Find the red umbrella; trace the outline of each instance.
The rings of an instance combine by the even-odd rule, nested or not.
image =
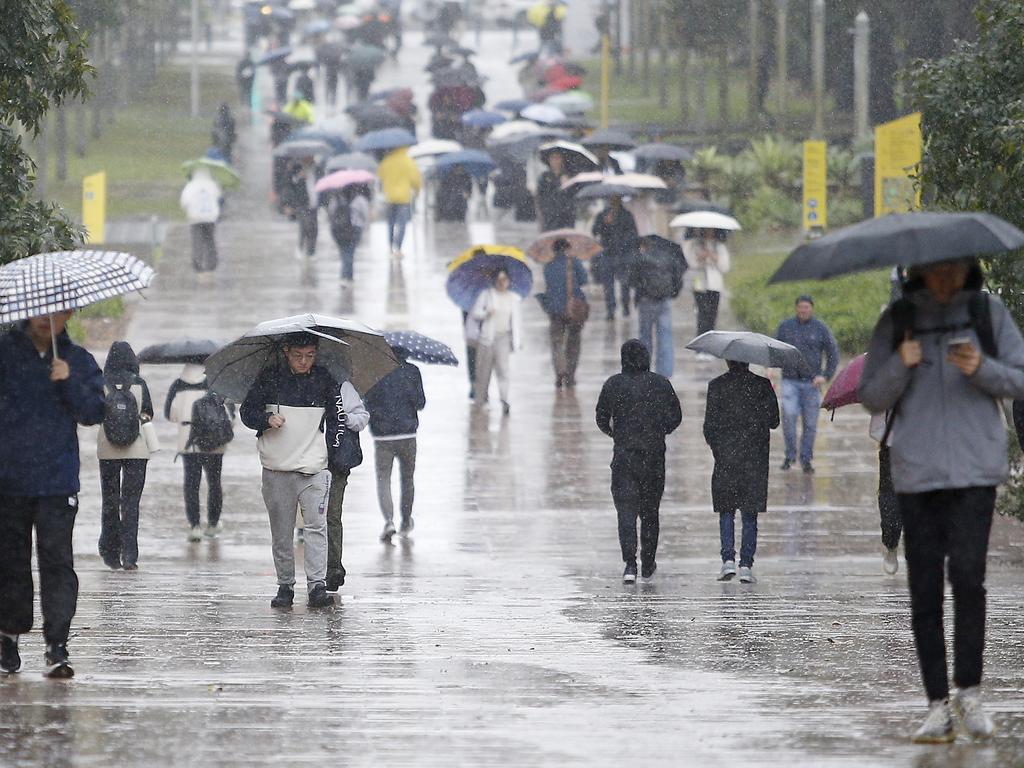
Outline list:
[[[579,88],[583,82],[583,78],[576,76],[567,75],[548,82],[548,88],[561,92]]]
[[[827,391],[822,402],[822,408],[829,410],[834,410],[844,406],[859,403],[858,389],[860,380],[866,362],[866,354],[861,354],[855,358],[845,367],[840,371]]]

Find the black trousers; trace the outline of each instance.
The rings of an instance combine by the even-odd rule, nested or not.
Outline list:
[[[99,541],[99,554],[109,565],[134,565],[138,558],[138,542],[139,506],[145,484],[148,459],[131,459],[127,460],[99,460],[102,500],[101,531]]]
[[[25,634],[32,629],[34,588],[31,566],[32,531],[35,527],[40,580],[40,592],[43,617],[43,637],[48,644],[61,644],[67,641],[77,604],[78,581],[73,562],[72,536],[78,503],[77,496],[22,497],[0,496],[0,632],[15,635]]]
[[[716,291],[695,291],[693,295],[696,309],[696,335],[715,329],[719,305],[720,293]]]
[[[318,209],[313,208],[303,210],[298,213],[299,221],[299,247],[307,256],[313,256],[315,252],[318,236]]]
[[[218,262],[218,257],[215,236],[215,222],[208,223],[195,223],[190,226],[193,268],[197,272],[204,272],[216,269]]]
[[[637,518],[640,522],[640,559],[645,566],[655,563],[659,536],[659,511],[665,483],[664,458],[637,455],[629,458],[614,457],[612,464],[612,479],[611,490],[618,517],[618,531],[622,557],[624,563],[635,563],[637,556]]]
[[[953,594],[954,616],[954,682],[960,689],[980,684],[982,674],[986,611],[985,578],[987,551],[996,493],[994,487],[974,487],[913,494],[899,494],[899,507],[903,518],[905,549],[911,600],[912,625],[923,679],[929,702],[948,697],[949,690],[943,622],[944,568],[948,558],[948,572]]]
[[[343,510],[345,493],[350,475],[350,470],[344,469],[335,470],[331,469],[331,486],[328,500],[327,519],[328,558],[327,571],[329,575],[340,575],[344,577],[347,572],[343,565]]]
[[[892,480],[889,448],[884,445],[879,448],[879,475],[877,500],[880,517],[881,536],[883,544],[887,549],[897,549],[902,531],[902,519],[900,515],[896,493]]]
[[[223,504],[222,482],[221,482],[223,455],[210,453],[188,453],[181,456],[184,469],[184,496],[186,517],[190,526],[200,526],[200,489],[203,472],[205,471],[208,491],[207,500],[207,519],[210,526],[217,525],[221,516]]]

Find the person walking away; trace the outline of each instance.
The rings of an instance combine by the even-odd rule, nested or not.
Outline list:
[[[293,94],[292,98],[282,109],[283,112],[290,115],[300,122],[311,126],[315,121],[315,112],[312,104],[300,91],[296,90]]]
[[[468,202],[473,192],[473,179],[463,166],[458,165],[442,171],[438,184],[436,204],[436,220],[441,221],[450,221],[465,222],[468,206]]]
[[[606,319],[611,320],[615,319],[616,301],[615,291],[617,281],[620,289],[623,317],[630,317],[630,291],[628,276],[631,266],[636,254],[638,234],[634,218],[623,206],[621,197],[614,196],[609,199],[607,207],[596,217],[592,229],[592,234],[602,245],[603,251],[600,257],[600,273],[604,288],[605,303],[607,312]]]
[[[542,304],[549,317],[549,331],[553,364],[556,376],[555,389],[570,389],[576,386],[575,374],[578,365],[582,329],[589,315],[589,309],[581,286],[587,282],[586,272],[580,263],[568,253],[569,242],[561,238],[552,245],[556,257],[544,267],[545,291]]]
[[[255,77],[255,66],[250,53],[247,51],[241,60],[239,60],[236,66],[236,79],[239,89],[239,95],[241,104],[244,108],[249,109],[252,103],[252,90]]]
[[[343,286],[351,286],[354,278],[354,260],[355,252],[370,221],[370,190],[364,185],[352,185],[332,195],[328,203],[328,215],[332,237],[338,248],[341,263],[340,272],[340,279]]]
[[[216,223],[220,217],[222,194],[221,188],[212,177],[208,169],[198,166],[184,187],[180,196],[180,205],[189,221],[190,229],[193,270],[200,274],[215,270],[218,263],[218,255],[215,236]]]
[[[112,344],[104,365],[105,414],[102,426],[98,432],[97,453],[101,483],[102,511],[99,553],[105,564],[113,569],[137,570],[139,507],[144,488],[150,452],[141,429],[142,425],[152,420],[154,411],[148,386],[139,374],[139,361],[128,342],[118,341]]]
[[[884,311],[873,332],[859,388],[860,400],[871,413],[890,412],[892,477],[903,522],[913,635],[930,711],[912,739],[920,743],[951,742],[955,737],[950,708],[943,611],[946,571],[953,593],[954,708],[966,733],[975,738],[990,738],[995,727],[980,703],[986,614],[986,559],[997,486],[1008,479],[1007,436],[1000,400],[1024,398],[1024,339],[1000,298],[982,292],[982,275],[977,260],[965,259],[910,268],[904,299]]]
[[[303,68],[296,79],[295,86],[295,93],[305,101],[312,105],[315,103],[315,85],[308,69]]]
[[[540,48],[552,56],[561,56],[563,52],[562,23],[566,12],[565,6],[557,0],[552,0],[548,4],[548,11],[544,21],[539,30]]]
[[[304,525],[304,559],[309,607],[331,606],[335,600],[326,592],[327,550],[327,532],[326,517],[331,477],[327,467],[327,445],[322,426],[328,408],[334,404],[339,385],[325,368],[316,365],[319,338],[311,334],[301,332],[288,335],[282,344],[285,364],[268,366],[256,378],[240,409],[241,421],[257,433],[260,460],[263,467],[262,490],[270,521],[273,555],[279,588],[271,603],[274,608],[290,607],[294,599],[295,564],[292,538],[297,508],[301,509]]]
[[[758,516],[766,511],[767,502],[770,444],[770,431],[778,427],[780,420],[778,404],[773,387],[768,379],[750,372],[747,362],[727,361],[728,371],[709,382],[703,431],[705,440],[712,451],[715,462],[712,478],[713,509],[719,518],[722,566],[718,576],[718,581],[728,581],[737,575],[735,555],[735,514],[741,513],[742,533],[739,566],[739,582],[744,583],[757,583],[752,570],[757,546]]]
[[[655,359],[655,372],[670,379],[674,372],[674,352],[672,326],[672,301],[682,291],[684,275],[687,265],[677,244],[656,237],[647,236],[639,238],[637,256],[631,265],[627,280],[634,291],[639,323],[639,338]]]
[[[295,254],[297,258],[312,258],[315,254],[318,235],[319,194],[316,190],[316,183],[320,178],[314,157],[304,157],[292,170],[291,191],[288,197],[288,206],[298,222],[299,238]]]
[[[645,346],[636,338],[623,343],[621,350],[622,372],[609,378],[602,388],[596,407],[596,420],[598,429],[615,440],[611,465],[611,491],[618,518],[618,532],[624,568],[623,583],[635,583],[637,576],[637,520],[640,520],[640,538],[641,576],[646,580],[654,576],[659,533],[659,510],[665,482],[665,438],[681,424],[681,405],[668,379],[649,371],[650,357]]]
[[[478,297],[470,314],[471,319],[479,325],[476,367],[477,380],[475,388],[477,405],[487,405],[492,369],[496,376],[504,415],[510,414],[509,389],[510,354],[522,347],[521,296],[510,290],[511,281],[507,272],[501,269],[494,278],[494,287],[483,290]]]
[[[683,249],[693,280],[693,294],[696,313],[696,335],[715,330],[721,293],[724,289],[724,274],[730,270],[730,255],[724,241],[720,240],[715,230],[705,229],[698,231],[684,240]],[[699,359],[706,359],[699,355]]]
[[[418,413],[427,405],[419,369],[408,361],[406,352],[399,350],[395,353],[402,359],[402,364],[383,378],[367,393],[366,404],[370,414],[370,430],[374,437],[377,493],[384,524],[381,540],[389,542],[396,532],[391,484],[392,471],[396,459],[399,465],[400,481],[400,526],[397,531],[404,538],[414,530],[413,510],[415,489],[414,478],[417,449]]]
[[[407,148],[402,147],[391,151],[380,162],[377,172],[387,206],[387,225],[389,246],[392,256],[401,258],[406,226],[410,220],[413,199],[422,187],[422,177],[413,159],[409,156]]]
[[[563,154],[556,150],[548,153],[545,158],[547,168],[538,179],[536,195],[536,208],[540,221],[541,231],[549,231],[559,229],[574,228],[576,220],[576,200],[570,191],[562,189],[562,183],[569,179]]]
[[[183,485],[185,512],[189,527],[188,538],[190,542],[200,541],[204,535],[210,539],[217,538],[224,529],[220,521],[223,507],[222,472],[223,458],[227,445],[233,438],[234,407],[219,396],[209,391],[205,368],[197,364],[186,364],[178,378],[172,383],[165,400],[164,411],[165,418],[178,425],[177,455],[181,457],[184,472]],[[205,473],[207,487],[207,524],[204,530],[201,526],[200,501],[201,481]]]
[[[74,569],[72,536],[78,505],[80,459],[77,425],[89,426],[101,423],[104,416],[103,375],[91,354],[71,341],[65,330],[71,311],[28,319],[0,336],[0,470],[0,672],[11,674],[21,670],[19,636],[32,630],[34,591],[31,556],[33,528],[36,540],[43,624],[42,632],[46,645],[44,675],[56,678],[71,678],[74,673],[67,651],[68,638],[77,603],[78,579]],[[57,355],[52,354],[55,337]]]
[[[821,387],[834,376],[839,362],[839,349],[831,330],[823,322],[816,318],[813,297],[802,295],[796,300],[796,316],[783,321],[777,329],[776,338],[798,348],[807,363],[804,369],[788,366],[782,367],[782,393],[783,427],[785,442],[785,458],[781,468],[785,471],[790,469],[797,459],[797,422],[802,421],[802,432],[799,447],[799,457],[804,474],[814,473],[812,462],[817,423],[821,402]]]
[[[231,164],[233,155],[233,148],[237,137],[235,120],[227,103],[222,103],[218,109],[214,124],[213,134],[214,140],[214,146],[220,150],[224,157],[224,162]]]

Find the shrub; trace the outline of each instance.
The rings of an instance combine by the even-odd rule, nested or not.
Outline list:
[[[799,228],[801,221],[801,205],[787,192],[761,185],[749,198],[734,203],[736,214],[745,228],[756,231],[779,231]]]

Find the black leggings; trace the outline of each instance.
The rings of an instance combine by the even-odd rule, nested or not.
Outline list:
[[[218,524],[221,515],[223,502],[221,478],[223,455],[208,453],[182,454],[184,470],[184,488],[185,510],[189,525],[193,527],[200,525],[200,487],[202,475],[205,470],[208,489],[207,509],[208,525],[213,526]]]
[[[122,564],[127,566],[136,564],[138,556],[138,542],[139,506],[145,484],[148,459],[126,459],[122,460],[99,460],[102,501],[101,533],[99,540],[99,555],[110,565]]]
[[[923,680],[929,701],[946,699],[949,689],[943,621],[944,570],[948,557],[948,572],[953,594],[954,616],[954,682],[960,689],[976,686],[981,682],[985,633],[986,599],[985,581],[987,550],[995,500],[995,487],[975,487],[898,495],[904,527],[904,538],[911,600],[912,624]]]
[[[720,298],[720,293],[716,291],[695,291],[693,295],[696,309],[696,331],[697,335],[714,330],[716,325]]]
[[[877,498],[880,520],[881,534],[883,545],[890,550],[898,548],[902,530],[902,519],[899,512],[897,497],[893,484],[891,473],[891,464],[889,448],[881,445],[879,452],[879,476]]]

